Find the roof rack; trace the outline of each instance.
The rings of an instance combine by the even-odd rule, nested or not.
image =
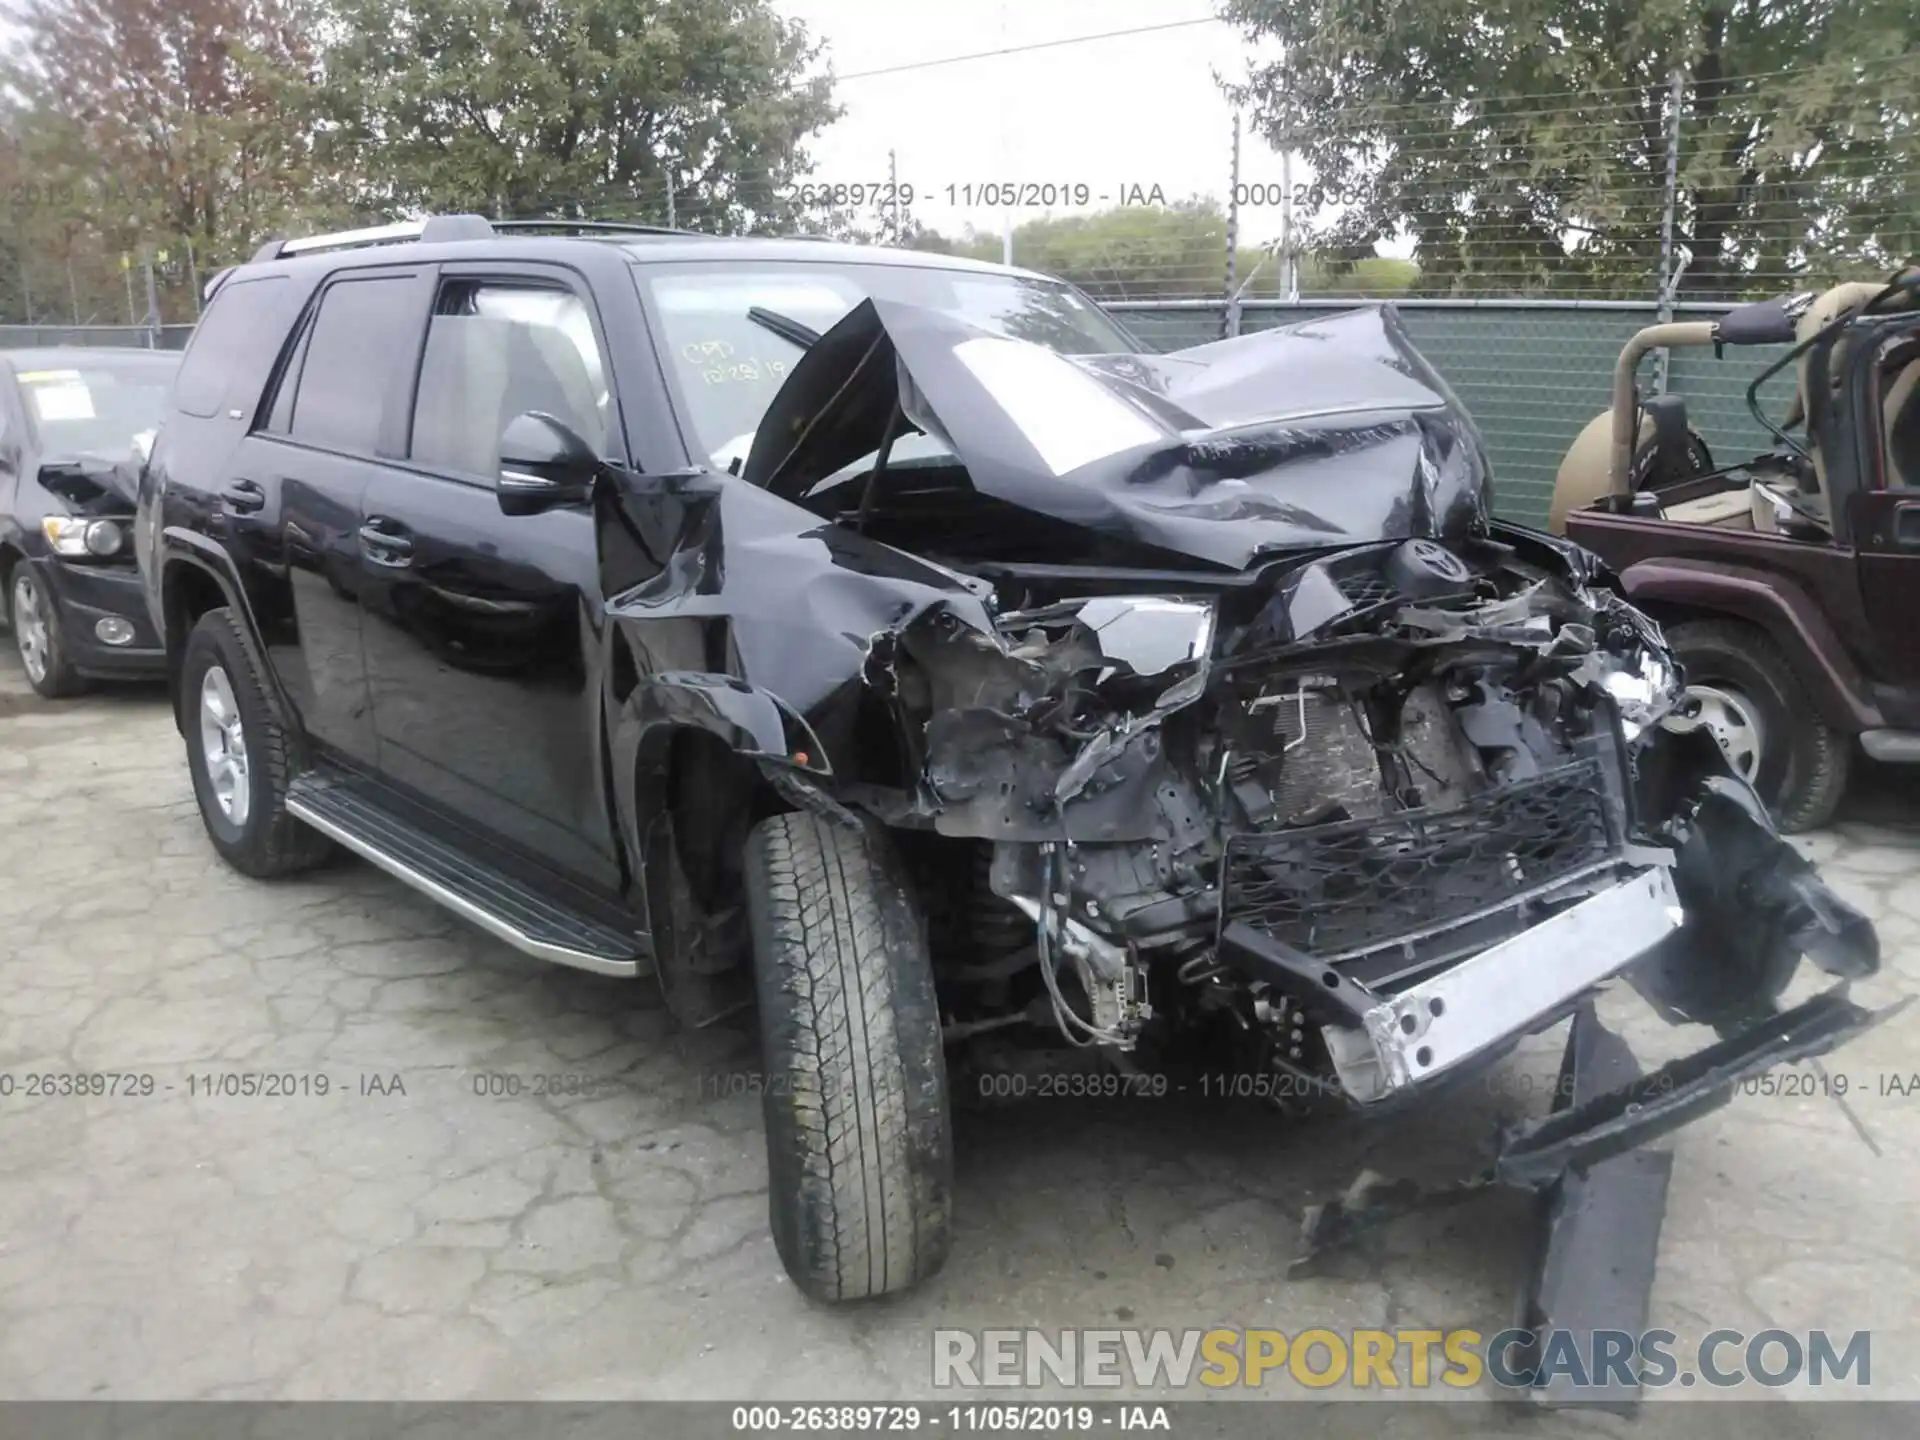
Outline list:
[[[321,251],[414,241],[433,242],[484,239],[493,236],[492,224],[484,217],[472,214],[457,214],[297,238],[268,240],[252,257],[255,263]]]
[[[316,252],[414,241],[425,243],[490,239],[500,232],[550,231],[564,233],[661,235],[706,238],[701,232],[638,223],[548,218],[491,220],[476,214],[455,214],[290,239],[278,238],[267,241],[252,257],[256,263]]]
[[[494,231],[519,231],[554,230],[571,233],[589,233],[660,235],[699,238],[713,238],[702,232],[666,226],[638,223],[575,219],[533,218],[496,220],[490,222]]]

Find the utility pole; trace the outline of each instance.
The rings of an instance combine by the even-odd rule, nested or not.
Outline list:
[[[1283,137],[1281,156],[1282,193],[1281,198],[1281,293],[1288,302],[1297,302],[1299,298],[1298,274],[1294,236],[1292,199],[1293,195],[1291,138],[1290,131]]]
[[[677,228],[676,207],[676,197],[673,170],[669,166],[666,176],[667,225],[669,229]]]
[[[160,328],[160,313],[154,267],[154,250],[150,244],[142,246],[145,271],[145,285],[147,304],[148,348],[157,348]]]
[[[888,188],[889,206],[890,210],[888,244],[898,246],[901,242],[901,230],[899,204],[899,189],[897,177],[897,159],[895,149],[889,148]]]
[[[1240,315],[1237,276],[1240,194],[1242,119],[1240,111],[1236,108],[1233,119],[1228,210],[1226,232],[1226,252],[1225,301],[1222,318],[1222,337],[1238,336]]]

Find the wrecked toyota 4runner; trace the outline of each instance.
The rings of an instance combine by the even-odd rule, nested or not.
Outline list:
[[[1231,1056],[1241,1071],[1367,1113],[1431,1091],[1580,1008],[1600,983],[1625,974],[1668,1019],[1715,1026],[1723,1038],[1690,1060],[1504,1136],[1499,1180],[1544,1187],[1692,1117],[1754,1070],[1825,1049],[1872,1020],[1835,990],[1783,1016],[1774,1005],[1803,956],[1843,979],[1877,968],[1875,932],[1786,844],[1711,742],[1661,728],[1683,687],[1657,626],[1620,598],[1603,566],[1580,548],[1493,518],[1484,451],[1472,422],[1388,310],[1370,310],[1160,356],[1066,357],[926,311],[870,300],[814,345],[773,403],[745,461],[744,479],[831,522],[818,563],[788,572],[787,601],[848,641],[847,686],[889,713],[862,752],[809,735],[781,783],[792,800],[857,831],[881,821],[917,870],[918,906],[934,916],[933,976],[948,1043],[1010,1036],[1019,1050],[1066,1044],[1126,1070]],[[881,575],[866,540],[920,557]]]
[[[1564,1103],[1500,1137],[1494,1169],[1463,1182],[1525,1186],[1566,1216],[1640,1143],[1724,1098],[1744,1075],[1829,1048],[1875,1020],[1844,989],[1878,965],[1876,935],[1783,841],[1709,738],[1663,727],[1683,685],[1660,634],[1579,546],[1494,518],[1484,451],[1472,423],[1388,307],[1148,356],[1070,286],[964,260],[795,242],[685,237],[460,217],[267,248],[218,281],[142,483],[136,541],[209,841],[247,875],[288,875],[343,844],[530,955],[616,977],[655,976],[674,1015],[696,1026],[758,1001],[773,1233],[786,1268],[809,1295],[847,1300],[906,1288],[945,1258],[951,1211],[950,1066],[1225,1070],[1360,1116],[1427,1102],[1531,1033],[1571,1017]],[[1667,1020],[1712,1027],[1712,1043],[1647,1077],[1593,1016],[1592,992],[1625,976]],[[1318,1211],[1309,1250],[1390,1211],[1377,1198]],[[1802,955],[1841,983],[1782,1010]]]

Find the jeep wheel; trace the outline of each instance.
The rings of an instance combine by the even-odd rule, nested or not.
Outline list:
[[[769,1162],[771,1228],[782,1262],[803,1293],[826,1302],[868,1298],[907,1288],[937,1271],[948,1252],[952,1161],[946,1073],[924,921],[913,890],[884,832],[871,827],[859,832],[812,814],[790,812],[764,820],[748,836],[745,868],[766,1076],[764,1106]]]
[[[1852,738],[1823,722],[1784,655],[1761,630],[1738,622],[1713,620],[1685,622],[1669,630],[1670,645],[1686,671],[1687,691],[1680,712],[1666,723],[1673,729],[1703,728],[1713,736],[1734,769],[1752,783],[1786,833],[1813,829],[1829,821],[1842,798],[1851,762]]]
[[[285,730],[227,608],[220,607],[203,614],[186,644],[179,692],[190,773],[205,828],[216,849],[230,865],[251,877],[270,878],[312,868],[331,853],[330,841],[285,812],[284,801],[291,774]]]
[[[62,699],[82,693],[87,686],[66,658],[57,608],[51,594],[28,560],[18,560],[7,578],[8,618],[25,674],[35,691],[45,699]]]

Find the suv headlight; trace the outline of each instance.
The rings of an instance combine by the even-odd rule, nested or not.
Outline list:
[[[1077,619],[1095,635],[1103,656],[1118,665],[1123,665],[1142,678],[1158,676],[1183,665],[1205,664],[1210,657],[1215,627],[1215,610],[1211,602],[1178,600],[1155,597],[1101,597],[1081,603]]]
[[[1609,670],[1601,684],[1618,706],[1625,740],[1635,745],[1648,730],[1675,709],[1681,699],[1682,689],[1676,669],[1668,658],[1643,648],[1629,661]]]
[[[43,533],[55,554],[67,557],[91,556],[105,558],[120,554],[126,546],[126,533],[123,525],[118,520],[64,516],[46,516],[42,522]]]

